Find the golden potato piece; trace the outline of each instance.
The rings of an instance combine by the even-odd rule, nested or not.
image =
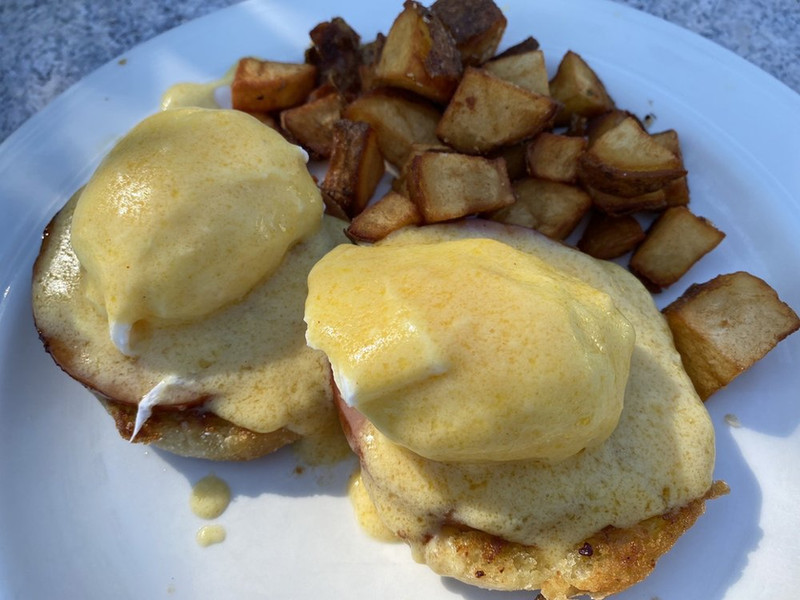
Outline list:
[[[485,70],[468,67],[435,132],[442,141],[463,153],[484,154],[503,146],[510,145],[532,137],[551,125],[558,106],[551,98],[530,91],[495,76]]]
[[[431,223],[450,220],[478,213],[494,210],[513,203],[514,199],[504,160],[500,159],[489,160],[485,158],[455,153],[437,152],[426,152],[413,158],[408,173],[407,186],[411,200],[417,205],[426,223]]]
[[[532,228],[553,239],[562,240],[570,234],[591,207],[591,200],[588,195],[578,187],[562,183],[532,178],[524,178],[513,183],[513,190],[516,200],[515,204],[491,213],[490,218],[495,221]]]
[[[579,177],[584,184],[598,190],[621,196],[635,196],[651,192],[664,187],[671,181],[686,175],[682,162],[676,155],[655,141],[639,124],[634,118],[628,117],[603,133],[592,143],[581,157],[579,168]]]
[[[415,203],[405,196],[390,190],[386,195],[373,204],[369,205],[359,214],[353,218],[345,233],[353,242],[375,242],[385,237],[392,232],[406,226],[422,224],[422,216]]]
[[[644,127],[638,118],[632,113],[626,110],[616,108],[587,119],[584,133],[587,139],[588,146],[591,146],[602,134],[618,125],[627,118],[633,118],[644,130]]]
[[[683,176],[667,184],[662,190],[664,193],[666,206],[687,206],[690,201],[690,194],[687,177]]]
[[[396,178],[392,179],[391,188],[399,194],[409,197],[409,192],[407,186],[408,175],[412,164],[415,157],[427,152],[453,152],[453,149],[441,144],[412,144],[409,154],[405,162],[402,166]]]
[[[687,206],[690,200],[690,195],[687,176],[683,176],[670,182],[663,188],[665,195],[665,201],[667,206]],[[683,159],[678,134],[673,128],[659,133],[652,134],[652,139],[677,156],[683,167]]]
[[[413,144],[425,144],[436,145],[441,144],[435,132],[441,115],[433,105],[421,99],[416,99],[402,93],[389,90],[376,90],[363,95],[348,105],[344,112],[344,117],[353,121],[362,121],[370,124],[376,132],[380,149],[384,157],[395,166],[399,168],[405,163]]]
[[[700,397],[705,400],[717,390],[725,386],[763,357],[781,341],[800,327],[800,320],[794,310],[780,300],[777,293],[761,279],[745,272],[736,272],[717,277],[706,283],[693,285],[679,298],[663,310],[684,365]]]
[[[482,66],[490,73],[502,79],[541,95],[550,96],[548,77],[544,56],[542,50],[531,50],[531,51],[507,55],[495,58],[487,62]]]
[[[448,30],[454,39],[464,65],[477,65],[486,61],[495,53],[504,33],[507,23],[505,16],[492,0],[437,0],[431,7],[431,11],[443,24]]]
[[[618,217],[613,217],[599,211],[595,211],[592,216],[577,245],[578,249],[596,258],[608,260],[619,257],[634,249],[645,237],[645,231],[635,217],[629,215]]]
[[[701,258],[721,242],[725,234],[713,226],[707,219],[695,215],[685,207],[670,207],[660,216],[649,230],[645,239],[631,257],[630,270],[639,277],[648,288],[655,292],[674,283]]]
[[[581,137],[568,136],[555,134],[548,132],[542,132],[527,145],[526,156],[527,171],[533,177],[568,183],[576,183],[578,175],[578,161],[586,146],[586,140]]]
[[[601,114],[614,108],[614,102],[608,94],[604,85],[597,75],[580,55],[572,51],[568,51],[562,58],[555,75],[550,82],[550,94],[563,105],[563,109],[559,111],[558,124],[566,125],[574,114],[586,117],[590,117]]]
[[[462,72],[461,56],[454,39],[435,14],[415,1],[406,0],[403,10],[394,22],[386,38],[375,72],[375,78],[379,85],[406,89],[436,102],[447,103],[457,86]]]
[[[612,216],[620,216],[643,211],[660,211],[667,208],[666,193],[664,189],[655,190],[655,191],[635,196],[628,197],[611,194],[597,190],[588,186],[584,186],[592,198],[594,205],[600,210]]]
[[[333,142],[333,131],[334,123],[340,119],[344,104],[342,97],[337,93],[329,93],[299,106],[282,111],[280,115],[281,126],[291,139],[304,148],[314,160],[330,158]]]
[[[246,57],[239,60],[231,86],[232,108],[250,112],[267,112],[283,109],[302,104],[316,85],[317,68],[312,65],[259,60],[251,57]]]
[[[384,172],[384,161],[378,146],[377,136],[371,126],[363,122],[354,122],[343,119],[334,123],[333,136],[333,150],[326,175],[320,188],[327,205],[334,203],[340,206],[346,215],[351,218],[361,212],[370,200]]]

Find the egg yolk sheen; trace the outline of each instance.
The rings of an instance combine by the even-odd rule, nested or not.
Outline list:
[[[524,459],[559,461],[603,442],[614,430],[621,414],[635,338],[634,330],[607,295],[531,255],[490,239],[468,239],[435,243],[363,247],[343,244],[329,253],[311,270],[306,308],[307,342],[328,356],[337,385],[346,403],[362,412],[386,437],[426,458],[441,461],[502,461]]]
[[[82,192],[73,215],[71,243],[85,273],[89,299],[107,313],[111,338],[122,353],[136,355],[130,332],[140,322],[159,325],[194,321],[239,298],[278,268],[288,248],[318,230],[324,209],[320,194],[306,167],[306,154],[254,118],[239,111],[192,108],[178,108],[158,113],[142,121],[111,150]]]

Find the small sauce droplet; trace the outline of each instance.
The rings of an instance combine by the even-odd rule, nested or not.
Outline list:
[[[214,519],[220,516],[226,509],[230,502],[231,496],[230,489],[226,482],[214,475],[208,475],[200,480],[194,485],[190,499],[190,506],[193,513],[200,518],[209,519]]]
[[[223,526],[215,524],[201,527],[197,532],[196,537],[197,544],[202,547],[206,547],[223,542],[226,537],[226,532]]]

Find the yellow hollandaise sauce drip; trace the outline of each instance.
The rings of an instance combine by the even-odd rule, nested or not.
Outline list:
[[[206,547],[216,544],[222,543],[226,538],[226,531],[223,526],[216,524],[202,526],[196,533],[196,541],[199,546]]]
[[[378,540],[386,542],[398,542],[401,540],[389,530],[381,521],[364,485],[360,470],[358,470],[351,477],[348,483],[348,495],[359,524],[363,530],[371,537]]]
[[[621,413],[635,337],[634,331],[607,294],[553,268],[536,257],[489,238],[435,243],[364,247],[345,245],[335,248],[311,270],[306,315],[308,344],[328,355],[337,386],[346,402],[360,411],[389,439],[429,459],[444,461],[500,461],[530,459],[559,461],[603,442],[613,432]]]
[[[212,108],[224,108],[217,99],[217,92],[221,89],[231,85],[236,69],[236,64],[221,78],[207,83],[183,82],[174,84],[168,88],[161,98],[161,110],[189,107]]]
[[[136,355],[130,331],[140,322],[159,325],[194,321],[238,299],[276,270],[288,249],[319,229],[324,207],[317,187],[307,170],[305,153],[250,116],[238,111],[195,108],[176,108],[150,116],[125,135],[104,159],[81,194],[73,216],[71,242],[86,277],[88,298],[107,314],[111,338],[122,353]]]

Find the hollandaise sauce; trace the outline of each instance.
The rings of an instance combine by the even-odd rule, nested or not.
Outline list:
[[[346,402],[364,414],[386,437],[429,459],[456,461],[536,459],[558,461],[603,442],[613,432],[621,412],[635,337],[633,329],[608,295],[554,268],[534,256],[487,238],[414,245],[366,247],[342,245],[330,252],[310,272],[306,315],[308,344],[327,353],[336,383]]]
[[[317,187],[307,171],[305,153],[253,118],[239,111],[184,108],[164,111],[147,118],[122,138],[104,159],[80,195],[72,221],[71,242],[86,277],[89,298],[107,315],[111,339],[123,354],[135,355],[134,326],[195,321],[238,299],[277,269],[289,247],[318,231],[324,207]]]

